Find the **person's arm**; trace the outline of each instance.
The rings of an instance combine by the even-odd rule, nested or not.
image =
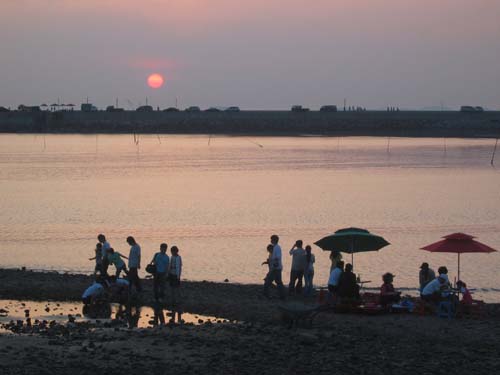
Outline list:
[[[152,259],[150,263],[151,264],[155,264],[155,261],[157,254],[155,254]]]
[[[179,258],[177,264],[178,271],[178,275],[179,281],[181,277],[182,265],[182,259],[179,255]]]
[[[95,260],[97,258],[95,257],[91,257],[93,258],[89,258],[89,260]]]
[[[129,258],[125,256],[120,253],[116,253],[121,257],[126,259],[130,259]]]
[[[138,258],[138,267],[136,268],[140,269],[141,268],[140,264],[141,266],[141,253],[139,249]]]

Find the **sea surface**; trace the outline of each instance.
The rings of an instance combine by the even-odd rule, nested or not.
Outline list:
[[[457,275],[457,255],[447,253],[431,253],[418,249],[454,232],[467,232],[492,247],[500,249],[500,170],[490,164],[496,140],[479,139],[336,137],[229,137],[146,135],[0,135],[0,266],[91,273],[95,264],[87,258],[93,257],[97,233],[104,233],[117,251],[128,256],[127,236],[133,235],[142,247],[143,269],[163,242],[178,246],[184,263],[183,279],[261,283],[267,268],[263,265],[270,234],[279,234],[284,256],[284,280],[286,284],[291,261],[288,251],[298,238],[309,244],[341,228],[353,226],[367,229],[386,238],[392,244],[378,252],[355,254],[354,259],[355,272],[372,288],[380,286],[382,273],[389,271],[396,275],[394,286],[412,291],[417,287],[419,266],[425,260],[435,269],[441,265],[447,265],[452,280]],[[465,254],[461,256],[461,277],[475,292],[477,297],[490,301],[500,301],[500,253],[486,254]],[[330,265],[327,253],[313,245],[316,256],[315,285],[326,285]]]

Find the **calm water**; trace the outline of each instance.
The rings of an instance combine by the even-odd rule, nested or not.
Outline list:
[[[381,274],[389,270],[396,274],[396,287],[417,287],[419,264],[427,260],[432,266],[447,265],[453,278],[456,274],[456,255],[429,253],[418,249],[456,230],[475,235],[486,244],[500,249],[500,172],[490,164],[494,140],[370,138],[293,138],[275,137],[263,138],[184,136],[139,136],[135,143],[132,135],[81,136],[77,135],[0,135],[0,240],[0,266],[90,272],[93,268],[92,257],[97,233],[105,233],[115,249],[128,255],[125,238],[132,234],[141,245],[145,265],[163,241],[179,247],[185,264],[183,277],[187,279],[260,283],[266,271],[260,264],[266,257],[265,247],[272,233],[280,234],[286,272],[291,264],[287,251],[297,238],[308,244],[342,227],[359,226],[384,236],[392,245],[378,252],[355,255],[355,271],[378,287]],[[462,255],[462,278],[486,300],[500,300],[500,254]],[[317,258],[315,282],[320,285],[326,283],[329,266],[328,254],[314,247]]]

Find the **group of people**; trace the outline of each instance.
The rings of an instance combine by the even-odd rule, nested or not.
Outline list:
[[[110,301],[122,302],[125,296],[129,296],[135,286],[135,292],[140,294],[143,290],[141,281],[138,272],[141,267],[141,247],[131,235],[126,240],[130,248],[128,257],[113,249],[103,233],[97,236],[98,242],[95,248],[95,256],[88,260],[95,260],[95,282],[86,289],[82,296],[82,302],[88,306],[106,296]],[[153,277],[153,292],[156,303],[160,304],[164,303],[166,284],[170,285],[170,302],[173,309],[175,308],[180,317],[181,312],[179,307],[180,299],[179,292],[182,267],[182,261],[177,245],[170,248],[171,256],[167,254],[168,247],[167,243],[162,243],[158,252],[154,254],[153,258],[146,268],[147,272],[151,273]],[[114,275],[109,275],[108,271],[111,265],[115,267]],[[128,259],[128,267],[125,263],[123,259]],[[119,277],[122,273],[126,274],[124,278]]]
[[[290,249],[289,253],[292,257],[292,265],[290,275],[290,280],[288,290],[290,295],[303,293],[306,296],[311,295],[313,290],[314,266],[315,258],[311,251],[311,246],[307,245],[304,250],[302,240],[297,240],[293,247]],[[267,247],[268,257],[261,265],[268,265],[268,271],[264,281],[264,295],[269,298],[269,289],[273,282],[277,285],[281,300],[286,297],[285,289],[282,280],[282,272],[283,268],[282,257],[282,250],[279,244],[279,236],[273,234],[270,239],[271,243]],[[303,278],[304,280],[304,289],[303,286]]]
[[[351,263],[344,264],[340,251],[332,251],[330,255],[331,264],[330,273],[327,284],[328,288],[328,300],[333,304],[342,303],[355,304],[360,302],[360,280],[353,272],[353,267]],[[460,304],[472,304],[472,296],[465,283],[460,280],[456,283],[456,287],[454,290],[448,280],[448,271],[446,267],[439,267],[437,276],[427,263],[423,263],[420,268],[419,276],[420,288],[420,294],[423,301],[435,304],[448,299],[454,295],[451,290],[458,291],[462,297]],[[303,249],[303,241],[298,239],[288,253],[292,257],[288,295],[295,295],[302,294],[306,296],[312,295],[313,285],[315,256],[311,251],[311,246],[307,245]],[[275,282],[280,298],[285,300],[286,294],[282,279],[283,264],[282,259],[282,252],[278,235],[272,235],[267,249],[268,257],[262,264],[268,266],[268,271],[264,279],[264,296],[269,297],[270,286]],[[379,305],[388,306],[399,303],[401,299],[401,292],[397,291],[393,284],[395,275],[389,272],[382,275],[382,283],[378,299]]]

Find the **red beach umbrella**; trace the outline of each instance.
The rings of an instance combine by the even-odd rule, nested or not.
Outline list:
[[[442,237],[445,239],[421,248],[422,250],[426,250],[432,252],[441,252],[458,253],[458,278],[460,281],[460,253],[488,253],[495,252],[498,251],[486,245],[474,240],[475,237],[464,233],[455,233]]]

